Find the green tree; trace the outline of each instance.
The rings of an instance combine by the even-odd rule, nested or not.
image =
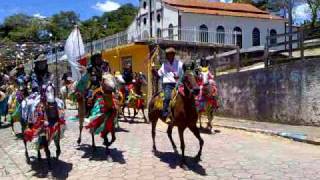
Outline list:
[[[317,20],[318,19],[318,15],[320,8],[320,0],[306,0],[307,3],[311,11],[311,27],[314,28]]]
[[[76,23],[80,22],[79,15],[72,11],[61,11],[61,12],[52,16],[49,20],[48,28],[49,30],[53,35],[55,37],[59,40],[63,40],[66,39]]]

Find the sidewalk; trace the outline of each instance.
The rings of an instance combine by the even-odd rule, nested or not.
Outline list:
[[[219,127],[235,129],[244,130],[250,132],[261,133],[291,139],[295,141],[303,142],[309,144],[320,145],[320,127],[302,126],[296,126],[280,124],[264,122],[260,122],[245,120],[236,119],[232,118],[218,117],[216,116],[213,122],[214,127]]]

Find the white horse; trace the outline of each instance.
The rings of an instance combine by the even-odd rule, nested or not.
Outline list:
[[[21,104],[22,109],[21,113],[22,120],[27,124],[28,128],[24,132],[24,137],[23,139],[25,147],[25,155],[28,163],[30,163],[27,146],[27,142],[31,141],[35,138],[37,145],[38,159],[41,159],[40,149],[43,148],[46,154],[48,160],[48,164],[49,170],[51,167],[51,155],[49,148],[50,142],[54,141],[56,148],[56,158],[58,159],[61,152],[60,145],[60,141],[65,124],[64,119],[64,104],[62,100],[55,97],[54,88],[52,83],[49,83],[45,88],[44,99],[42,99],[40,93],[36,92],[32,94],[28,97],[23,100]]]

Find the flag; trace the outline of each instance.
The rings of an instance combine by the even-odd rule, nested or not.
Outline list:
[[[85,54],[85,50],[83,41],[78,27],[75,27],[69,36],[66,42],[65,47],[65,54],[67,55],[69,64],[70,64],[72,72],[72,76],[73,80],[77,81],[81,79],[80,67],[83,62],[81,62],[81,65],[79,62]]]

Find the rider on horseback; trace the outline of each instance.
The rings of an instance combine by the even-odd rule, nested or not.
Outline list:
[[[54,79],[53,74],[49,73],[48,69],[47,58],[46,59],[45,55],[39,55],[35,62],[34,72],[31,77],[32,85],[32,91],[35,92],[40,92],[42,88],[50,82],[53,82]]]
[[[183,74],[183,63],[180,61],[175,59],[175,53],[176,53],[175,49],[171,47],[166,49],[166,56],[167,62],[163,63],[161,67],[158,71],[158,77],[159,75],[162,79],[164,94],[164,103],[163,107],[162,118],[166,119],[168,117],[169,113],[169,106],[173,89],[176,88],[176,84],[177,84],[179,79]]]

